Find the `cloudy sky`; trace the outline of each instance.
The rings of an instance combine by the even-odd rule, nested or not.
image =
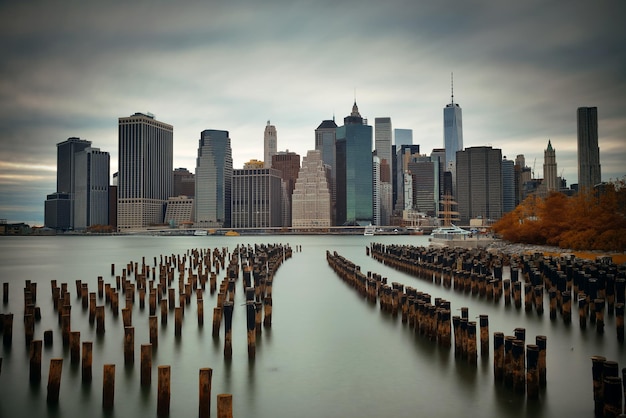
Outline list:
[[[56,190],[56,144],[74,135],[111,154],[111,173],[117,171],[117,118],[145,111],[174,126],[174,166],[194,170],[199,136],[203,129],[224,129],[231,133],[235,169],[251,158],[263,159],[263,131],[268,119],[278,128],[278,149],[294,151],[303,156],[314,147],[314,130],[322,120],[336,116],[338,123],[350,112],[355,95],[361,114],[373,123],[375,117],[391,116],[393,127],[413,129],[414,142],[426,153],[443,145],[443,108],[450,100],[450,74],[454,71],[454,96],[463,109],[464,147],[491,145],[512,160],[520,153],[542,178],[543,153],[549,138],[556,151],[558,170],[570,183],[577,183],[576,152],[576,107],[598,106],[600,152],[603,181],[626,176],[626,24],[626,1],[538,1],[505,2],[492,0],[457,1],[403,0],[371,1],[210,0],[201,2],[169,1],[8,1],[0,2],[0,218],[42,224],[45,195]]]

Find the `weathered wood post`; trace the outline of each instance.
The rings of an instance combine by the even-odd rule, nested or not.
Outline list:
[[[114,404],[115,382],[115,364],[103,364],[103,399],[102,403],[103,409],[108,410],[112,409]]]
[[[8,282],[4,282],[3,285],[3,303],[6,304],[8,303],[9,295],[9,284]]]
[[[232,394],[217,394],[217,418],[233,418],[232,403]]]
[[[604,299],[595,299],[595,306],[596,328],[596,332],[601,335],[604,331],[604,313],[605,303]]]
[[[128,327],[132,326],[132,309],[128,308],[123,308],[122,310],[123,324],[124,327]]]
[[[199,371],[199,418],[206,418],[210,417],[211,397],[212,368],[201,368]]]
[[[620,342],[624,341],[624,303],[615,303],[615,320],[617,336],[617,340]]]
[[[212,334],[213,337],[217,337],[219,335],[219,331],[222,317],[222,309],[218,306],[219,307],[215,307],[213,311]]]
[[[93,343],[89,341],[82,342],[82,372],[81,374],[83,382],[92,382],[92,360],[93,356],[92,353]]]
[[[70,346],[71,364],[75,364],[80,362],[80,331],[71,331],[70,334]]]
[[[204,312],[203,305],[204,307],[203,300],[201,292],[197,298],[197,312],[198,326],[202,328],[204,321]]]
[[[134,327],[124,327],[124,359],[125,365],[132,365],[134,362]]]
[[[183,309],[180,305],[179,307],[175,307],[175,335],[176,337],[180,337],[182,333],[182,323]]]
[[[157,417],[164,417],[169,416],[170,408],[170,365],[159,365],[158,368],[158,387],[157,391],[158,395],[157,404]]]
[[[594,411],[596,417],[602,417],[604,408],[603,393],[603,375],[604,365],[606,358],[602,356],[591,356],[592,364],[593,391],[594,405]]]
[[[504,381],[505,385],[509,387],[513,387],[514,377],[513,378],[514,369],[512,347],[513,349],[513,342],[516,338],[513,336],[505,336],[504,343]]]
[[[603,412],[603,417],[608,418],[616,418],[622,415],[622,381],[620,377],[614,376],[605,376],[603,382],[603,399],[604,403]]]
[[[503,381],[504,377],[504,357],[505,356],[504,349],[504,333],[500,332],[494,332],[494,381]]]
[[[480,331],[481,356],[482,357],[486,357],[489,353],[489,330],[488,315],[479,315]]]
[[[564,291],[561,293],[562,297],[562,312],[563,320],[565,324],[569,324],[571,321],[571,292],[569,291]]]
[[[524,393],[526,384],[525,383],[525,364],[524,341],[517,339],[515,339],[512,344],[513,369],[513,387],[516,392]]]
[[[248,358],[255,358],[256,343],[255,320],[255,305],[254,301],[246,301],[247,321],[247,331],[248,353]]]
[[[533,344],[529,344],[526,348],[526,360],[527,364],[526,379],[526,387],[527,397],[530,399],[537,399],[539,396],[539,373],[538,364],[539,354],[540,350],[538,346]]]
[[[47,390],[47,402],[53,404],[57,404],[59,399],[60,387],[62,371],[63,362],[63,358],[51,358],[50,363]]]
[[[152,344],[142,344],[140,349],[141,373],[141,386],[150,386],[151,382],[152,358]]]
[[[224,351],[224,355],[226,359],[230,360],[232,357],[232,323],[233,307],[233,303],[229,301],[225,301],[223,305],[224,312],[225,326]]]
[[[476,321],[468,321],[467,324],[467,351],[466,349],[468,363],[476,365],[477,361],[477,354],[476,331]]]
[[[39,383],[41,379],[41,369],[42,347],[42,340],[32,340],[30,344],[30,350],[29,354],[30,366],[29,374],[30,382],[34,384]]]
[[[539,349],[538,362],[539,382],[541,386],[545,386],[547,380],[546,376],[547,372],[547,366],[546,362],[547,358],[547,337],[543,335],[537,335],[536,338],[536,344]]]
[[[95,322],[96,312],[96,303],[97,305],[96,298],[96,294],[95,292],[91,292],[90,294],[89,292],[89,323],[92,324]]]
[[[47,348],[48,347],[52,346],[53,342],[53,334],[52,330],[45,330],[44,333],[44,344]]]
[[[272,296],[266,296],[264,300],[264,318],[263,323],[264,327],[270,328],[271,327],[272,317]]]
[[[149,336],[150,344],[155,347],[158,346],[158,320],[157,316],[150,316],[149,319]]]
[[[96,334],[101,335],[105,333],[105,307],[103,306],[97,306],[96,309]]]
[[[3,329],[3,343],[5,347],[11,346],[12,342],[13,317],[13,313],[4,314]],[[7,285],[8,287],[8,282]]]

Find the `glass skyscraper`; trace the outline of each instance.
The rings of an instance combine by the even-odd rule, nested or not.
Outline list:
[[[195,221],[198,226],[213,227],[230,227],[231,221],[231,198],[233,165],[231,143],[228,131],[216,130],[204,130],[199,141],[198,154],[196,161],[195,186]]]
[[[364,123],[355,101],[351,114],[344,118],[344,125],[337,128],[336,133],[336,162],[337,166],[336,185],[336,221],[338,225],[367,225],[373,222],[373,169],[372,146],[372,127]]]
[[[598,137],[598,130],[597,107],[580,107],[577,111],[577,124],[578,166],[578,184],[579,190],[591,188],[601,182],[601,170],[599,154]]]
[[[118,206],[118,230],[140,229],[163,223],[166,202],[173,192],[173,126],[159,121],[150,114],[136,113],[132,116],[119,118]]]
[[[443,110],[444,122],[444,142],[445,154],[444,171],[452,172],[453,194],[457,194],[456,185],[456,159],[457,151],[463,151],[463,145],[462,110],[458,103],[454,103],[454,95],[452,89],[451,99],[451,103],[446,105]]]

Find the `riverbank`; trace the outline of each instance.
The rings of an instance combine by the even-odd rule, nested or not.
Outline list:
[[[536,252],[540,252],[548,256],[563,256],[572,255],[582,259],[595,260],[601,257],[610,257],[613,263],[617,265],[626,264],[626,253],[614,252],[592,251],[579,251],[567,249],[563,249],[559,247],[551,246],[514,243],[503,240],[496,240],[487,248],[492,251],[498,251],[507,254],[531,254]]]

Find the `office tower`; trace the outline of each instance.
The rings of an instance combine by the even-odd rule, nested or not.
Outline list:
[[[168,198],[166,205],[166,210],[164,219],[164,223],[172,227],[188,227],[193,225],[194,214],[194,198],[186,195],[179,195]]]
[[[75,178],[74,182],[75,186],[74,201],[74,229],[79,230],[96,225],[109,225],[109,191],[110,165],[110,156],[108,152],[104,152],[97,148],[89,147],[75,154]]]
[[[329,186],[330,176],[330,166],[324,163],[322,159],[322,152],[319,150],[310,150],[304,158],[295,185],[292,196],[292,227],[297,228],[326,227],[332,226],[331,209],[331,198]]]
[[[407,165],[412,155],[419,155],[420,146],[417,144],[413,145],[404,145],[396,146],[395,158],[394,159],[393,179],[395,187],[393,194],[394,201],[393,206],[396,212],[401,212],[406,209],[406,202],[404,201],[405,191],[404,189],[405,185],[404,173],[409,169]]]
[[[173,196],[183,196],[194,197],[195,193],[195,175],[187,170],[186,168],[176,168],[173,173]]]
[[[418,154],[411,157],[407,164],[407,170],[412,178],[412,190],[413,209],[418,212],[423,213],[429,216],[436,217],[438,213],[439,201],[439,161],[438,157],[427,156]]]
[[[372,199],[373,207],[373,219],[372,221],[373,225],[382,225],[381,218],[381,211],[380,204],[381,206],[380,191],[381,187],[380,174],[381,167],[380,162],[380,158],[374,153],[372,157],[373,159],[372,163],[373,173],[372,177],[373,191]]]
[[[502,155],[500,149],[494,149],[488,145],[480,147],[469,147],[462,151],[458,151],[456,156],[457,162],[457,174],[456,172],[458,209],[460,216],[460,220],[463,225],[468,225],[471,218],[481,218],[488,223],[494,220],[498,220],[502,215]]]
[[[194,199],[195,203],[194,217],[197,225],[203,227],[230,227],[232,179],[233,167],[231,143],[228,131],[218,130],[205,130],[201,132],[196,160],[195,191]]]
[[[372,149],[372,127],[365,124],[355,101],[350,115],[344,118],[344,125],[337,128],[336,139],[336,165],[337,169],[336,180],[336,221],[338,225],[367,225],[373,223],[373,172]]]
[[[271,168],[272,156],[277,153],[277,136],[276,127],[270,124],[269,119],[265,128],[264,135],[264,168]]]
[[[336,191],[336,130],[337,126],[334,120],[326,120],[322,121],[315,131],[315,150],[320,150],[322,162],[330,168],[330,180],[329,187],[331,195],[331,210],[333,211],[332,218],[334,221],[335,217]]]
[[[173,126],[154,119],[154,115],[148,114],[136,113],[132,116],[119,118],[118,209],[118,230],[142,229],[152,225],[158,225],[163,223],[166,200],[173,194]]]
[[[515,206],[519,205],[526,197],[525,189],[526,191],[525,185],[532,180],[531,170],[530,167],[526,167],[525,158],[523,154],[516,155],[514,170],[515,170]]]
[[[394,131],[394,144],[397,148],[403,145],[413,145],[413,133],[412,129],[408,129],[396,128]]]
[[[300,155],[296,153],[287,151],[281,151],[272,156],[272,164],[271,168],[278,170],[281,174],[281,177],[285,184],[285,199],[283,200],[284,208],[289,209],[285,213],[285,218],[283,222],[283,226],[291,226],[291,205],[292,201],[291,197],[293,192],[300,168]]]
[[[231,202],[231,228],[257,228],[282,227],[282,192],[280,171],[270,168],[253,168],[251,169],[237,169],[233,170]]]
[[[444,170],[452,173],[453,190],[452,191],[456,196],[456,186],[455,182],[456,177],[455,173],[456,167],[456,158],[457,152],[463,150],[462,110],[459,105],[460,104],[454,102],[453,84],[452,83],[451,96],[451,103],[446,105],[443,112],[444,118],[444,147],[446,152],[445,165]]]
[[[515,166],[514,161],[508,160],[505,156],[502,162],[502,213],[504,214],[514,210],[516,206],[515,201]]]
[[[392,193],[381,192],[390,188],[392,176],[392,127],[391,118],[387,117],[379,117],[375,119],[375,151],[377,156],[380,160],[380,170],[378,175],[381,183],[378,187],[378,201],[375,201],[375,207],[378,206],[380,213],[380,217],[376,225],[388,225],[390,222],[392,203]],[[389,187],[382,184],[384,183],[389,184]]]
[[[555,151],[552,146],[550,140],[549,140],[547,148],[544,152],[543,179],[543,184],[545,185],[547,193],[549,193],[552,191],[559,191],[556,157],[555,155]]]
[[[601,182],[601,170],[599,154],[598,135],[597,107],[580,107],[577,111],[577,116],[578,173],[578,186],[579,190],[592,188]]]

